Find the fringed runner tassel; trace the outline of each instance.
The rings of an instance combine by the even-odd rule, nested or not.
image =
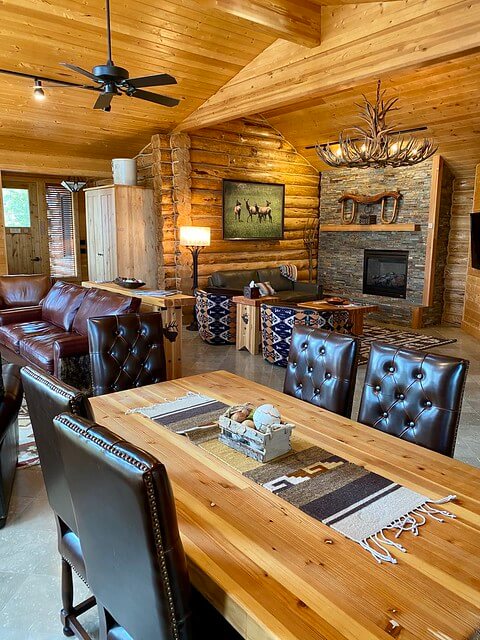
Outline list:
[[[397,560],[386,547],[392,546],[402,552],[406,552],[408,550],[400,544],[386,537],[385,530],[396,531],[395,538],[398,538],[403,532],[409,532],[416,536],[420,535],[418,529],[426,523],[428,517],[443,523],[446,518],[456,518],[455,514],[432,506],[444,504],[455,499],[456,495],[450,495],[446,497],[438,500],[429,500],[409,513],[393,522],[382,530],[358,542],[362,548],[369,552],[378,563],[385,562],[396,564]]]

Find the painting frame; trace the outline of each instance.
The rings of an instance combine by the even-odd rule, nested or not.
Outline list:
[[[222,185],[222,234],[223,240],[241,241],[255,240],[276,241],[284,239],[285,193],[285,184],[272,182],[271,183],[255,181],[232,179],[224,178]],[[233,220],[234,201],[241,204],[240,218]],[[247,211],[247,201],[251,208],[256,207],[256,213]],[[252,223],[250,229],[251,233],[247,233],[249,221]],[[255,203],[261,202],[260,207]],[[246,193],[250,196],[245,198]],[[243,227],[244,232],[240,233]]]

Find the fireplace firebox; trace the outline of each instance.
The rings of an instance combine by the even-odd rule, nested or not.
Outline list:
[[[397,298],[406,298],[407,284],[408,258],[408,251],[390,250],[370,250],[364,249],[363,293],[368,294]]]

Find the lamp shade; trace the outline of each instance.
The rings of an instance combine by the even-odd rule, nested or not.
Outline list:
[[[210,227],[185,226],[180,226],[180,245],[183,246],[204,247],[210,245]]]

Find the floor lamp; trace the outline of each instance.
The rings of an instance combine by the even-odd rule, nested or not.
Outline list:
[[[201,250],[210,245],[210,227],[180,226],[180,245],[185,247],[192,253],[193,279],[193,294],[198,288],[198,257]],[[186,327],[191,331],[198,331],[198,324],[196,314],[196,306],[193,307],[193,318],[191,324]]]

